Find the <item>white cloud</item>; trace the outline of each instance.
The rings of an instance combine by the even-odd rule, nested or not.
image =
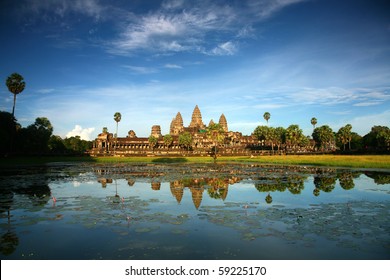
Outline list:
[[[133,72],[139,74],[150,74],[158,72],[158,70],[156,68],[150,67],[135,66],[129,65],[123,65],[122,67],[129,69]]]
[[[229,6],[217,6],[213,4],[193,6],[189,6],[181,10],[177,10],[183,3],[180,1],[170,1],[163,3],[162,9],[156,11],[140,17],[132,17],[131,21],[126,24],[119,37],[110,44],[109,49],[111,53],[124,55],[136,50],[146,50],[154,52],[179,52],[188,51],[203,52],[207,45],[215,43],[204,39],[210,32],[227,31],[233,38],[237,31],[237,21],[233,20],[237,18],[237,12]],[[225,53],[230,54],[230,52],[225,51]]]
[[[250,9],[258,16],[261,18],[259,19],[265,19],[270,17],[279,11],[288,6],[297,3],[302,2],[307,0],[261,0],[259,1],[250,1],[249,4]]]
[[[74,12],[86,15],[94,18],[97,20],[100,18],[105,8],[99,4],[99,1],[95,0],[59,0],[55,1],[49,0],[32,0],[27,2],[29,3],[24,6],[24,10],[28,12],[31,11],[41,16],[40,18],[46,20],[51,20],[54,16],[58,16],[62,18],[66,16],[69,12]]]
[[[165,9],[177,9],[182,7],[184,3],[184,0],[167,0],[163,2],[162,7]]]
[[[85,140],[89,140],[93,139],[92,134],[95,130],[95,128],[87,128],[83,129],[80,125],[75,125],[74,129],[66,134],[67,139],[68,138],[74,136],[80,136],[81,139]]]
[[[238,48],[237,44],[230,41],[223,43],[220,44],[209,52],[209,54],[221,56],[224,55],[234,55],[238,50]]]
[[[175,64],[165,64],[164,66],[165,68],[174,69],[182,69],[183,67],[179,65]]]
[[[43,88],[36,91],[39,93],[46,94],[50,93],[54,91],[54,89],[50,88]]]

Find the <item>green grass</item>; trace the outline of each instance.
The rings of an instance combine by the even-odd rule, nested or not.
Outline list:
[[[322,166],[339,167],[362,168],[385,169],[390,169],[390,155],[286,155],[281,156],[277,155],[275,156],[266,156],[250,157],[246,156],[236,157],[219,157],[216,162],[223,163],[235,162],[246,163],[274,164],[293,165],[307,165]],[[13,166],[43,164],[53,162],[84,162],[107,163],[162,163],[166,164],[173,163],[213,163],[213,158],[209,157],[17,157],[15,158],[4,158],[0,159],[0,166]]]
[[[263,156],[252,158],[246,158],[240,157],[234,158],[230,158],[229,161],[246,162],[252,162],[268,164],[302,165],[328,166],[333,167],[367,168],[382,169],[390,169],[390,155],[290,155],[286,156],[285,155],[281,156]]]

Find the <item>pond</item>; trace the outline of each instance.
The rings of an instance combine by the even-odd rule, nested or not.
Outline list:
[[[291,260],[314,259],[318,260],[341,259],[390,259],[390,171],[356,170],[351,169],[245,164],[133,164],[53,163],[48,165],[4,168],[0,171],[0,209],[1,259],[54,259],[59,260],[88,259],[92,260],[127,259],[190,259],[207,260],[250,259]]]

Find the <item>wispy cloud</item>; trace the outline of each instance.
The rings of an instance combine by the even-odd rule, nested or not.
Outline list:
[[[117,25],[110,37],[105,38],[101,43],[109,53],[117,55],[129,55],[137,51],[145,51],[157,53],[195,52],[209,55],[224,56],[234,55],[239,51],[240,40],[245,40],[249,38],[254,38],[255,31],[254,24],[270,17],[285,7],[303,0],[264,0],[254,1],[248,0],[241,3],[228,3],[224,1],[199,1],[167,0],[162,2],[160,6],[155,9],[151,9],[146,13],[136,13],[128,7],[123,7],[120,3],[104,2],[97,0],[31,0],[23,3],[23,12],[35,15],[35,20],[44,21],[51,25],[57,24],[63,30],[68,30],[74,25],[74,20],[67,20],[67,16],[76,14],[85,16],[97,22],[110,20]],[[93,26],[90,30],[89,36],[95,34],[97,30]],[[75,37],[70,43],[79,43]],[[27,14],[24,18],[29,18]]]
[[[182,69],[183,67],[179,65],[175,64],[166,64],[165,63],[164,68],[175,69]]]
[[[251,9],[251,11],[257,15],[260,19],[265,19],[270,17],[284,8],[293,4],[294,4],[305,1],[307,0],[261,0],[259,1],[250,1],[248,5]]]
[[[210,32],[218,30],[224,30],[232,28],[232,23],[235,16],[234,11],[228,7],[216,8],[212,5],[204,9],[192,7],[179,11],[162,9],[153,13],[133,18],[123,29],[119,37],[113,41],[110,47],[110,51],[114,53],[123,54],[136,50],[147,50],[155,52],[170,52],[193,51],[200,51],[204,49],[205,42],[204,37]]]
[[[124,65],[121,67],[128,69],[132,71],[132,73],[137,74],[151,74],[159,72],[157,71],[159,70],[153,67],[136,66],[130,65]]]
[[[50,93],[56,90],[52,88],[44,88],[36,90],[37,93],[46,94]]]
[[[375,105],[382,104],[390,99],[390,94],[386,93],[389,89],[385,88],[373,89],[349,88],[332,87],[327,88],[304,88],[297,90],[287,95],[291,100],[295,100],[300,103],[304,104],[331,105],[349,104],[352,106],[371,106]]]
[[[256,1],[257,5],[252,1],[244,2],[244,6],[232,3],[228,5],[217,1],[212,3],[200,1],[195,5],[191,2],[186,2],[178,0],[164,1],[160,9],[142,16],[134,17],[123,29],[118,38],[112,41],[109,46],[109,51],[116,54],[127,54],[137,50],[146,50],[154,52],[198,52],[209,55],[232,55],[237,53],[239,45],[238,39],[243,40],[254,37],[255,30],[252,25],[271,16],[276,12],[292,4],[300,2],[303,0],[284,0],[272,1],[268,0]],[[224,40],[219,36],[209,35],[216,33],[224,33]]]
[[[209,52],[206,53],[208,54],[221,56],[224,55],[233,55],[238,51],[238,47],[237,43],[236,43],[229,41],[220,44]]]
[[[59,0],[55,1],[47,0],[30,0],[23,5],[23,10],[27,12],[32,12],[41,15],[41,19],[53,21],[56,16],[61,18],[65,17],[69,13],[77,13],[89,16],[95,18],[96,20],[100,19],[103,13],[105,8],[100,4],[98,0]]]

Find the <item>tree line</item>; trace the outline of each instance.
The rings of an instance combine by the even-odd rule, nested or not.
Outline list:
[[[45,117],[40,117],[36,118],[35,122],[26,127],[22,127],[11,113],[0,111],[0,155],[4,156],[9,155],[76,155],[85,153],[88,150],[92,148],[92,141],[81,140],[80,136],[74,136],[63,139],[59,136],[53,134],[53,127],[50,121]]]
[[[282,147],[288,147],[294,151],[300,150],[325,152],[326,151],[361,152],[389,153],[390,147],[390,129],[386,126],[373,126],[370,132],[362,136],[352,130],[352,124],[346,124],[337,131],[333,131],[331,127],[327,125],[316,127],[317,120],[314,116],[310,121],[313,126],[313,131],[311,137],[304,135],[302,130],[299,125],[293,124],[286,128],[280,127],[275,128],[268,126],[268,121],[272,115],[267,111],[262,117],[267,121],[267,125],[257,126],[252,134],[265,146],[269,146],[273,151],[275,146],[279,149]]]

